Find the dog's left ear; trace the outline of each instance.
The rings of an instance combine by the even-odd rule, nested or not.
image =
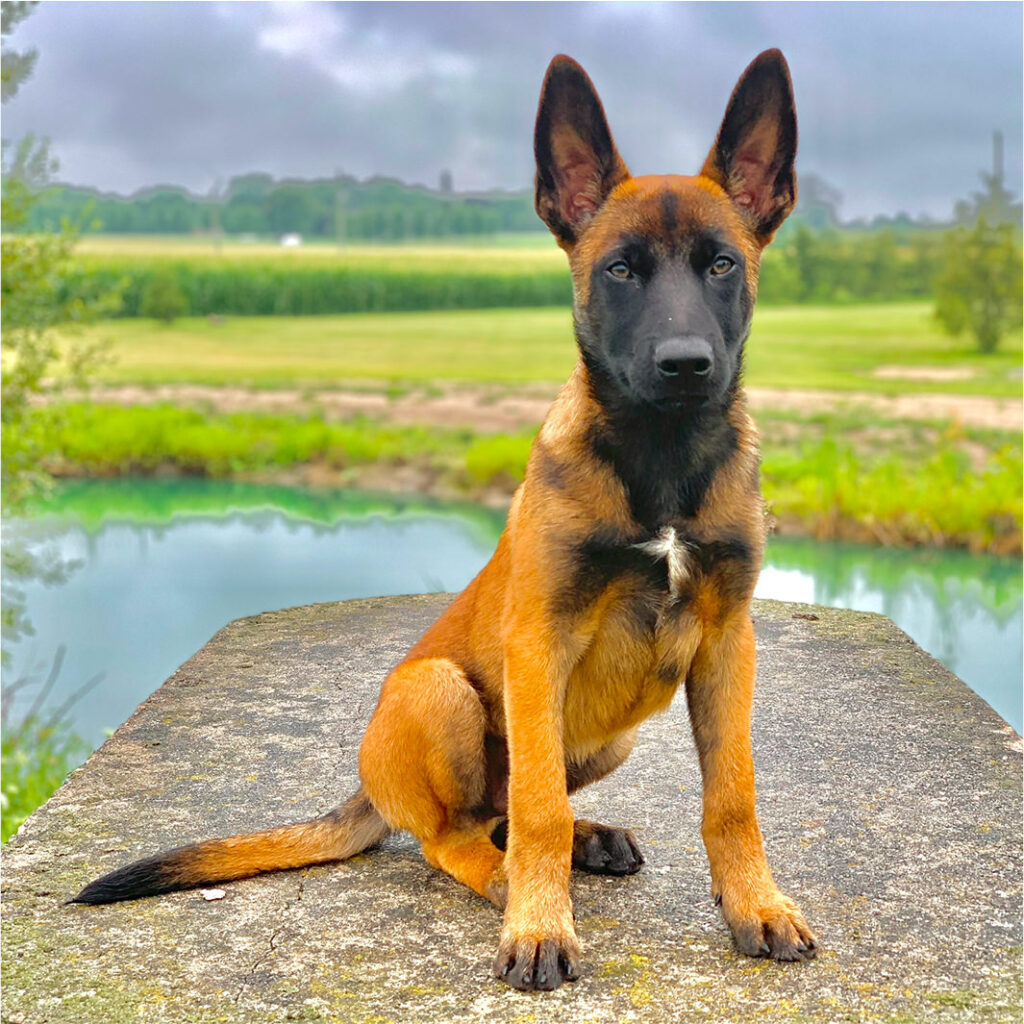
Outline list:
[[[721,186],[744,215],[762,244],[766,244],[796,203],[796,184],[793,166],[797,148],[797,130],[793,92],[788,66],[780,50],[772,49],[760,54],[743,73],[733,92],[717,137],[701,173]]]

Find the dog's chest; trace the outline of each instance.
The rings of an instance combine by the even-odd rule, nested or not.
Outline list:
[[[661,624],[671,623],[682,610],[696,601],[707,607],[732,608],[749,600],[760,564],[760,549],[755,538],[749,539],[739,528],[705,537],[685,530],[684,524],[669,523],[646,535],[627,535],[611,530],[597,530],[572,550],[569,582],[556,600],[558,609],[574,618],[600,606],[602,619],[612,613],[619,617],[626,615],[636,634],[650,634]]]
[[[576,591],[581,619],[593,630],[586,650],[569,681],[565,711],[567,748],[586,753],[666,707],[680,682],[684,679],[701,634],[695,613],[686,613],[707,582],[699,542],[682,534],[678,527],[665,526],[646,538],[627,537],[603,538],[607,545],[591,544],[577,580],[584,585]]]
[[[694,602],[723,609],[749,601],[760,563],[760,551],[755,539],[749,541],[739,529],[707,537],[685,531],[682,524],[663,524],[647,535],[630,535],[611,529],[597,530],[568,551],[570,569],[564,586],[555,595],[555,610],[573,620],[592,620],[594,611],[606,625],[610,618],[622,620],[637,639],[650,636],[678,620],[678,615]]]
[[[664,561],[667,577],[667,585],[668,595],[674,599],[679,599],[683,592],[684,586],[690,581],[693,568],[692,551],[671,525],[661,528],[658,534],[651,539],[634,544],[632,547],[658,562]]]

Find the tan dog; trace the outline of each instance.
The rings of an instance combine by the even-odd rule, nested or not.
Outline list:
[[[495,973],[515,988],[551,989],[578,976],[580,955],[569,892],[570,868],[622,875],[638,871],[644,861],[630,832],[574,818],[567,795],[612,771],[629,755],[639,723],[668,704],[684,684],[704,782],[703,835],[710,863],[712,891],[742,952],[790,961],[813,955],[816,941],[797,907],[773,884],[756,819],[750,729],[756,654],[749,605],[761,562],[765,528],[758,478],[759,447],[740,387],[742,352],[749,331],[762,250],[795,203],[796,126],[789,72],[779,51],[766,51],[749,66],[732,95],[719,134],[699,175],[632,178],[614,146],[599,99],[584,71],[567,56],[553,59],[544,83],[536,124],[536,207],[571,261],[579,361],[540,430],[500,542],[491,560],[386,680],[359,754],[362,788],[342,807],[315,821],[185,847],[120,869],[86,886],[76,902],[103,903],[353,856],[399,828],[415,834],[428,861],[505,909]]]

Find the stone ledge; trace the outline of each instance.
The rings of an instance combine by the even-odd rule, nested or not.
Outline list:
[[[812,964],[781,965],[738,956],[712,901],[699,830],[699,774],[683,701],[643,727],[636,752],[617,773],[573,798],[578,814],[634,828],[648,861],[644,871],[625,880],[575,875],[572,889],[585,958],[583,979],[552,994],[519,994],[488,976],[500,922],[496,910],[425,864],[415,843],[403,836],[351,861],[233,883],[218,903],[191,892],[106,907],[63,906],[85,881],[132,858],[187,841],[295,820],[325,811],[355,788],[357,747],[383,677],[451,598],[432,595],[303,607],[232,622],[176,672],[22,829],[3,851],[3,1021],[19,1022],[529,1021],[1013,1021],[1021,1017],[1021,748],[1019,738],[985,703],[881,616],[755,601],[760,667],[754,731],[761,822],[776,878],[800,903],[824,945]]]

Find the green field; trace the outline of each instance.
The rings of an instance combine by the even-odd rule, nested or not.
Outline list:
[[[91,241],[79,245],[74,267],[62,287],[65,298],[95,298],[117,289],[122,299],[116,317],[149,316],[147,296],[170,289],[178,295],[176,315],[298,316],[514,307],[568,307],[571,302],[571,284],[565,257],[549,239],[543,246],[350,246],[342,249],[327,245],[303,246],[292,249],[263,244],[215,246],[192,239],[179,241],[141,239],[112,247]]]
[[[214,239],[191,236],[83,236],[76,245],[76,252],[88,259],[125,258],[138,261],[195,259],[204,260],[278,261],[293,264],[328,261],[342,267],[437,269],[439,265],[459,269],[489,270],[503,272],[509,270],[538,270],[567,267],[566,257],[547,232],[523,233],[462,238],[458,241],[419,241],[406,244],[381,244],[359,243],[341,246],[323,242],[306,243],[296,247],[285,247],[270,241],[243,242],[233,239],[218,242]]]
[[[331,244],[323,241],[289,248],[263,241],[220,240],[209,236],[151,237],[90,237],[80,241],[75,272],[66,280],[65,296],[90,298],[120,287],[123,301],[116,316],[129,318],[148,314],[146,298],[157,286],[177,288],[182,305],[178,315],[333,315],[353,313],[570,306],[571,286],[565,256],[545,232],[510,234],[398,244]],[[943,235],[935,232],[918,233],[912,241],[900,243],[888,232],[811,235],[797,231],[784,236],[766,251],[761,266],[759,290],[761,307],[810,302],[850,307],[862,303],[931,300],[942,261]]]
[[[179,383],[261,387],[325,386],[341,381],[431,382],[440,380],[513,385],[564,380],[576,359],[569,311],[558,307],[301,317],[186,318],[168,326],[141,319],[113,321],[88,329],[89,340],[108,340],[114,361],[100,375],[107,382],[153,385]],[[747,351],[747,384],[763,387],[824,389],[892,394],[931,392],[1011,397],[1021,395],[1021,337],[1006,339],[999,353],[980,356],[964,341],[954,341],[939,331],[925,302],[852,306],[765,307],[758,311]],[[942,380],[877,377],[880,367],[938,371]]]

